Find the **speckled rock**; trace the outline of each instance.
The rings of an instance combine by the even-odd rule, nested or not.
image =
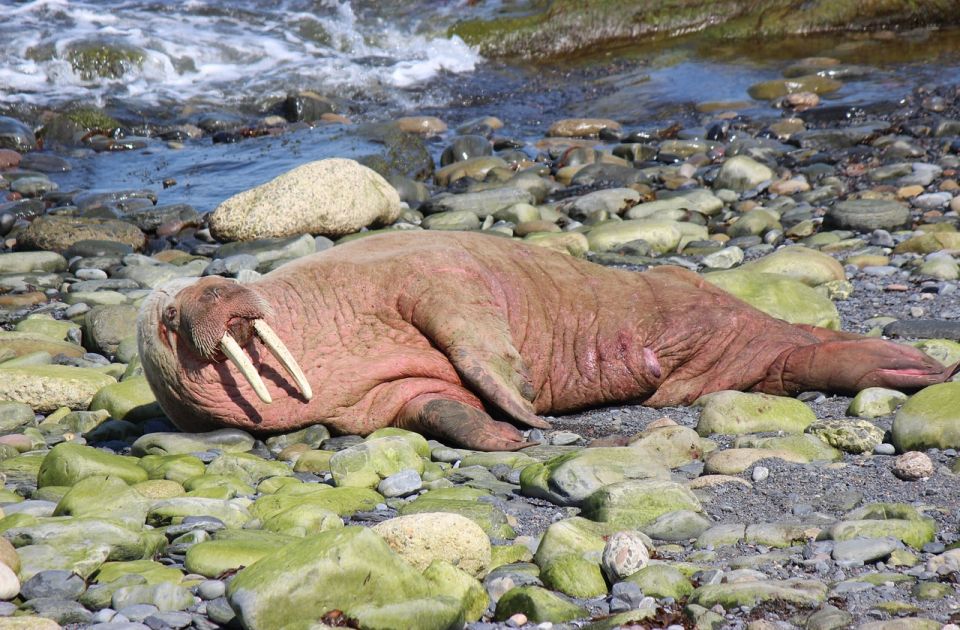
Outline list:
[[[209,217],[211,232],[220,240],[244,240],[284,237],[306,233],[339,236],[352,233],[372,224],[388,224],[396,220],[400,212],[400,200],[396,190],[376,172],[349,159],[328,159],[305,164],[262,185],[235,195],[219,205]]]
[[[135,250],[142,249],[146,241],[145,235],[134,225],[120,220],[82,217],[72,217],[64,215],[50,215],[37,218],[23,231],[18,234],[18,247],[22,249],[48,250],[62,253],[79,240],[93,240],[112,241],[128,245]]]
[[[372,529],[385,539],[390,547],[408,562],[420,570],[425,570],[435,559],[443,560],[476,577],[485,576],[491,561],[491,549],[490,542],[483,530],[471,520],[457,514],[445,513],[422,513],[398,517],[376,524]]]

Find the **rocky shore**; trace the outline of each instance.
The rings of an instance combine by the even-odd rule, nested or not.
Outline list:
[[[353,127],[331,104],[312,94],[291,95],[280,108],[252,120],[214,113],[180,122],[127,125],[91,108],[0,120],[0,402],[0,628],[377,628],[613,627],[890,630],[958,627],[960,382],[935,385],[912,395],[869,388],[853,399],[810,392],[794,399],[724,391],[688,408],[619,407],[552,419],[553,430],[531,432],[542,444],[514,454],[457,450],[403,430],[385,429],[368,436],[331,436],[322,426],[270,437],[228,430],[196,435],[178,433],[163,416],[141,373],[134,334],[138,304],[151,289],[174,278],[219,274],[246,281],[301,256],[380,230],[481,230],[628,269],[681,264],[766,312],[787,320],[890,337],[919,347],[947,365],[960,361],[960,182],[960,110],[957,89],[918,89],[902,104],[849,107],[819,100],[842,86],[844,66],[829,58],[800,60],[779,79],[751,87],[751,97],[774,106],[761,115],[742,114],[757,104],[700,102],[690,123],[630,127],[601,117],[546,120],[539,138],[509,137],[509,122],[490,116],[456,123],[425,115]],[[312,162],[228,199],[207,215],[188,205],[164,203],[164,190],[60,190],[57,178],[95,152],[156,150],[190,150],[190,142],[250,143],[326,124],[342,125],[385,146],[377,156]]]

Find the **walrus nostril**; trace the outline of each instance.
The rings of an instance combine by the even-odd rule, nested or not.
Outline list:
[[[272,403],[272,399],[264,383],[247,355],[229,332],[225,332],[221,340],[220,347],[224,354],[238,369],[251,386],[262,401],[268,404]]]

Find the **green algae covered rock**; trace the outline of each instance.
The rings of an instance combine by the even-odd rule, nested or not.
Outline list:
[[[532,464],[523,469],[520,478],[521,491],[524,495],[542,498],[559,505],[578,505],[597,490],[612,483],[636,479],[669,479],[669,470],[657,460],[645,455],[639,447],[599,447],[579,450],[553,458],[545,462]]]
[[[814,580],[791,579],[793,580],[761,580],[699,586],[690,596],[689,603],[711,608],[718,604],[727,609],[735,608],[739,606],[754,606],[760,603],[770,601],[782,601],[805,606],[815,606],[825,601],[828,589],[827,585]]]
[[[54,447],[43,459],[37,478],[38,487],[51,486],[70,486],[87,477],[96,476],[106,476],[120,479],[129,484],[139,483],[148,479],[147,472],[139,466],[134,458],[116,455],[87,446],[64,442]]]
[[[766,394],[726,390],[704,395],[694,403],[702,407],[696,430],[699,435],[704,436],[715,434],[738,435],[753,433],[781,431],[787,433],[801,433],[816,420],[816,416],[811,408],[797,399]]]
[[[904,452],[914,450],[960,448],[960,382],[948,382],[927,387],[914,395],[900,408],[895,417],[892,428],[892,441],[899,451]]]
[[[374,488],[386,477],[404,470],[413,470],[420,474],[424,469],[424,463],[417,446],[406,436],[392,435],[366,441],[337,452],[330,458],[330,468],[335,484],[339,486]]]
[[[661,515],[679,510],[702,512],[702,506],[694,494],[686,487],[670,481],[660,480],[637,480],[610,484],[596,491],[583,503],[582,514],[587,518],[612,524],[628,529],[637,529],[654,523]]]
[[[835,305],[825,296],[800,281],[774,274],[737,270],[708,273],[704,277],[707,281],[722,289],[727,291],[758,309],[774,317],[796,324],[807,324],[840,330],[840,317]]]
[[[90,410],[106,410],[112,418],[136,422],[157,417],[162,417],[164,414],[148,384],[145,377],[140,376],[109,385],[100,389],[94,396],[89,406]]]
[[[346,618],[355,620],[360,627],[391,629],[421,628],[425,630],[459,627],[465,622],[467,601],[446,595],[434,595],[434,584],[393,553],[384,541],[368,528],[348,527],[343,529],[325,532],[280,549],[239,572],[228,587],[228,598],[244,627],[253,630],[282,628],[306,618],[319,619],[332,610],[340,610]]]
[[[551,622],[559,623],[589,616],[588,611],[572,603],[552,592],[541,587],[529,585],[515,587],[504,594],[497,603],[494,619],[498,621],[505,621],[515,614],[520,613],[524,614],[531,623]]]

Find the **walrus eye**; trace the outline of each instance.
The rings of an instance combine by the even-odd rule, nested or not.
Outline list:
[[[179,316],[178,310],[176,306],[170,305],[165,308],[163,314],[163,322],[167,328],[176,329],[178,324]]]

